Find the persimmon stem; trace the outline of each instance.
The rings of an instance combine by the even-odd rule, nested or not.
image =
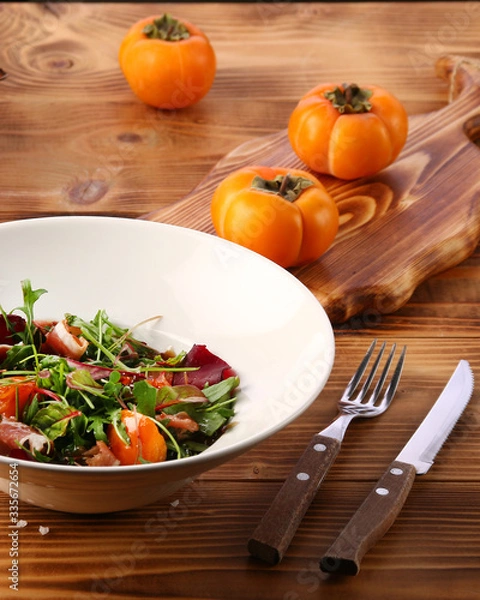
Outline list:
[[[166,13],[160,17],[155,19],[144,27],[143,32],[149,39],[158,39],[166,41],[178,41],[190,38],[190,33],[184,24],[170,15]]]
[[[337,87],[324,93],[325,96],[341,114],[356,114],[369,112],[373,106],[369,101],[372,94],[372,90],[362,89],[357,84],[343,84],[342,88]]]
[[[293,176],[288,173],[285,175],[278,175],[272,180],[265,179],[259,176],[254,177],[251,184],[251,188],[260,191],[274,194],[279,196],[285,200],[290,202],[294,202],[306,188],[310,187],[315,184],[308,178],[297,176]]]
[[[281,181],[280,187],[278,191],[278,194],[283,197],[284,194],[286,189],[287,189],[287,186],[291,179],[291,176],[288,172],[283,178],[282,183]]]

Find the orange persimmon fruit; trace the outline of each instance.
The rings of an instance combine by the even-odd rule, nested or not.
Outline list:
[[[139,21],[132,26],[122,41],[119,51],[119,62],[122,72],[135,95],[145,103],[157,108],[172,110],[184,108],[195,104],[205,96],[212,86],[216,71],[216,56],[208,38],[197,26],[185,20],[177,19],[167,14],[159,16],[150,16]]]
[[[258,166],[252,166],[237,170],[225,178],[215,190],[211,204],[211,218],[216,231],[219,236],[256,252],[284,267],[292,267],[311,262],[319,258],[333,242],[339,227],[339,216],[336,204],[321,182],[312,174],[301,170]]]
[[[361,87],[355,85],[327,83],[316,86],[302,97],[290,116],[288,127],[288,134],[291,146],[296,154],[309,168],[318,173],[328,174],[341,179],[350,180],[375,174],[389,165],[397,158],[406,141],[408,132],[408,116],[402,103],[389,92],[379,86],[369,85]]]

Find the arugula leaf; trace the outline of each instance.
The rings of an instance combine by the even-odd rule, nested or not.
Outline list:
[[[90,445],[90,441],[85,438],[85,436],[88,420],[84,413],[79,413],[76,417],[69,420],[70,428],[71,435],[73,439],[72,442],[72,451]]]
[[[25,327],[23,331],[16,331],[16,337],[20,339],[23,344],[17,344],[8,352],[6,361],[2,365],[7,368],[12,368],[18,364],[18,361],[24,364],[28,363],[31,358],[38,367],[38,356],[35,336],[37,329],[34,323],[34,303],[44,294],[48,291],[44,289],[33,290],[30,281],[28,279],[21,281],[24,305],[14,308],[11,312],[18,310],[24,313],[25,317]],[[3,316],[7,321],[7,313],[0,306],[0,312]]]
[[[34,396],[31,402],[27,405],[23,415],[23,423],[30,424],[32,420],[38,412],[39,408],[39,404],[37,396]]]
[[[92,433],[97,441],[102,441],[108,444],[108,438],[105,432],[104,426],[105,424],[105,418],[100,415],[91,415],[88,420],[88,425],[86,431]]]
[[[30,280],[26,279],[21,282],[24,305],[14,310],[20,310],[25,314],[26,320],[26,326],[22,336],[26,344],[28,340],[34,346],[34,337],[35,329],[33,325],[34,313],[34,305],[43,294],[47,293],[47,290],[40,288],[36,290],[32,289]]]
[[[16,344],[10,348],[7,352],[6,358],[2,364],[2,368],[7,369],[12,369],[19,366],[24,364],[28,365],[31,359],[34,359],[36,354],[34,346],[31,344]]]
[[[57,394],[66,397],[69,389],[66,383],[66,375],[72,371],[65,359],[61,357],[52,355],[48,355],[39,362],[39,371],[41,371],[43,375],[41,382],[42,389],[43,388],[51,390]]]
[[[28,324],[31,325],[33,321],[34,315],[34,311],[33,309],[34,305],[37,301],[43,294],[48,293],[46,289],[38,288],[40,289],[34,290],[32,289],[30,280],[26,279],[21,282],[24,304],[22,307],[17,307],[25,314]]]
[[[54,461],[53,457],[51,457],[45,454],[43,454],[39,451],[35,449],[31,451],[27,448],[23,446],[20,446],[26,453],[33,457],[36,461],[46,463],[50,463]]]

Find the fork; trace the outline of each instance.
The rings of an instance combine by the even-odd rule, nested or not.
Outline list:
[[[395,394],[403,367],[407,347],[403,348],[383,397],[379,400],[382,389],[386,380],[397,346],[393,344],[382,371],[369,399],[366,394],[371,386],[385,350],[387,343],[383,342],[363,385],[355,398],[353,396],[366,370],[378,341],[374,340],[351,379],[338,403],[339,414],[328,427],[313,436],[309,444],[281,488],[248,542],[248,550],[251,555],[274,565],[280,562],[320,485],[339,452],[348,425],[355,417],[370,418],[380,415],[387,410]]]

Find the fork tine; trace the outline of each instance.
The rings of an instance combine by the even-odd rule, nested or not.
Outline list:
[[[385,410],[391,402],[397,389],[400,378],[403,368],[404,361],[406,353],[406,346],[404,346],[394,371],[393,375],[381,400],[378,404],[377,407]],[[393,359],[396,348],[394,343],[388,357],[382,373],[369,401],[364,404],[366,405],[375,406],[378,400]]]
[[[387,358],[385,365],[376,385],[370,398],[368,404],[374,405],[378,399],[380,393],[385,381],[396,349],[396,345],[395,342],[392,346],[389,356]],[[382,348],[382,350],[385,346],[385,342]]]
[[[382,402],[388,407],[392,400],[394,396],[399,383],[400,378],[403,368],[406,352],[406,346],[404,346],[398,361],[391,380],[387,388]]]
[[[364,399],[367,392],[378,369],[378,367],[383,356],[386,345],[384,341],[375,360],[375,361],[367,378],[357,398],[357,402],[362,402]],[[382,375],[386,376],[385,369]]]
[[[373,391],[367,401],[365,398],[378,369],[386,347],[386,342],[383,342],[381,347],[362,387],[353,400],[352,397],[353,393],[366,369],[368,363],[373,353],[377,340],[375,339],[368,350],[357,371],[352,378],[339,404],[344,410],[349,404],[352,410],[358,411],[359,404],[367,410],[375,408],[381,409],[382,413],[387,408],[393,399],[399,382],[402,371],[406,353],[406,346],[404,346],[396,366],[392,377],[380,402],[378,402],[379,397],[388,375],[396,350],[396,343],[393,344],[382,371]],[[362,416],[367,416],[365,412]]]
[[[359,366],[346,387],[341,400],[349,400],[358,386],[359,383],[366,369],[376,345],[377,341],[378,340],[374,339],[361,362]]]

